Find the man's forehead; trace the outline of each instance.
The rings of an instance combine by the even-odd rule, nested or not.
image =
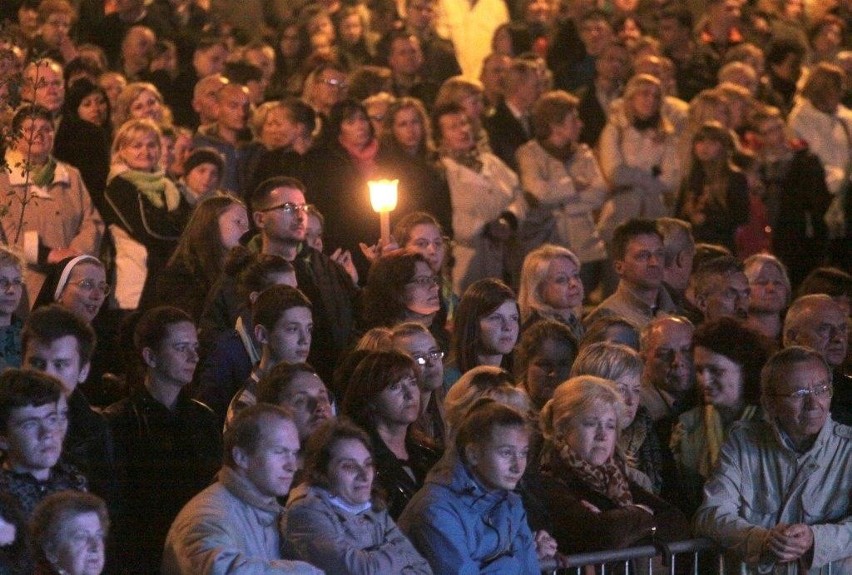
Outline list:
[[[693,331],[689,326],[681,322],[671,321],[664,321],[655,326],[650,333],[650,342],[652,347],[670,347],[674,345],[682,345],[691,344]]]
[[[67,401],[64,396],[60,393],[58,401],[53,401],[37,406],[31,404],[25,406],[13,408],[10,412],[10,418],[23,419],[33,417],[41,417],[50,414],[67,407]]]
[[[276,199],[281,199],[287,201],[297,201],[304,204],[305,197],[302,191],[296,188],[288,187],[278,187],[270,192],[270,197]]]
[[[831,384],[831,379],[830,374],[823,363],[814,359],[808,359],[808,360],[797,362],[789,366],[789,368],[782,371],[775,379],[774,389],[789,389],[793,390],[797,389],[812,388],[817,385],[826,384]]]
[[[67,335],[49,342],[35,338],[28,339],[26,348],[24,351],[25,356],[30,357],[37,357],[45,359],[62,359],[67,358],[76,359],[79,355],[79,341],[72,335]]]

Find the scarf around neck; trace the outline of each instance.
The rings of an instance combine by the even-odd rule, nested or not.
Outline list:
[[[563,464],[581,480],[584,484],[595,492],[613,501],[618,507],[623,508],[633,505],[633,501],[628,482],[626,472],[613,456],[603,464],[596,466],[584,460],[570,447],[566,445],[561,448],[559,455]]]
[[[159,209],[166,208],[169,213],[173,211],[180,205],[181,193],[177,188],[165,175],[163,171],[147,172],[132,169],[128,169],[120,174],[120,176],[132,183],[142,194],[147,199],[150,204]]]
[[[711,403],[703,407],[703,424],[700,428],[698,470],[702,477],[708,478],[713,469],[718,458],[721,446],[725,440],[726,434],[720,414]],[[754,416],[757,408],[753,405],[747,405],[738,420],[743,421],[751,420]]]

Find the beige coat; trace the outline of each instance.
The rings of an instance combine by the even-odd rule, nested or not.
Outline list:
[[[0,171],[0,193],[3,197],[0,218],[4,242],[14,245],[23,251],[28,264],[25,276],[31,303],[35,299],[44,280],[45,274],[44,266],[38,265],[38,245],[53,248],[70,248],[84,254],[98,256],[105,225],[92,201],[78,170],[70,165],[58,161],[52,185],[41,187],[30,184],[26,187],[26,179],[20,168],[12,168],[10,172]],[[28,203],[25,208],[22,204],[25,197]],[[6,195],[11,191],[15,196]],[[25,215],[21,221],[22,210]]]

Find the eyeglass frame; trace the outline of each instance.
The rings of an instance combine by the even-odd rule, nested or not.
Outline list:
[[[309,209],[309,204],[306,203],[302,204],[297,204],[293,202],[286,202],[276,206],[254,210],[259,213],[264,213],[273,211],[282,210],[288,215],[294,215],[300,212],[307,214]]]
[[[439,351],[428,352],[423,354],[412,354],[412,358],[418,366],[424,367],[428,363],[434,363],[441,360],[445,357],[445,353],[439,350]]]
[[[828,395],[830,399],[833,395],[833,386],[830,382],[811,388],[802,388],[790,393],[771,393],[770,396],[774,397],[778,397],[795,401],[803,401],[806,397],[811,396],[818,398]]]
[[[107,282],[96,283],[90,279],[83,279],[76,282],[69,282],[65,285],[72,285],[76,286],[81,290],[87,293],[91,293],[95,288],[99,289],[106,297],[111,293],[112,287]],[[87,287],[85,284],[92,284]]]

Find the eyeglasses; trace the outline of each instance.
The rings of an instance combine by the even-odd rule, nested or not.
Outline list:
[[[285,214],[289,215],[293,215],[300,212],[308,212],[308,204],[296,204],[291,202],[287,202],[273,207],[257,210],[255,210],[262,213],[267,212],[282,210]]]
[[[440,277],[436,276],[421,276],[413,278],[413,279],[407,283],[411,285],[416,285],[423,288],[430,288],[434,286],[439,286],[441,281]]]
[[[74,285],[84,292],[89,293],[93,292],[96,289],[100,290],[105,296],[109,294],[111,290],[111,286],[104,282],[97,283],[93,280],[89,279],[85,279],[77,282],[69,282],[69,285]]]
[[[422,367],[429,363],[434,363],[442,359],[445,355],[443,351],[436,351],[423,354],[412,355],[412,357],[417,364]]]
[[[10,287],[16,289],[20,289],[23,287],[24,283],[22,278],[15,278],[10,280],[9,278],[0,278],[0,290],[5,291],[9,290]]]
[[[827,383],[809,389],[807,388],[799,389],[790,393],[773,393],[772,396],[790,399],[796,401],[801,401],[808,396],[812,396],[816,398],[824,396],[827,394],[830,398],[833,393],[833,388],[831,384]]]
[[[334,88],[343,89],[347,88],[348,84],[343,80],[338,79],[334,78],[328,79],[322,79],[321,81],[325,84]]]

